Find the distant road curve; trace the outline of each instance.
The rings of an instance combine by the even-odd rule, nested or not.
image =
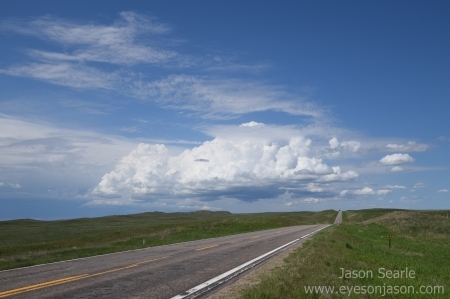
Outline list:
[[[11,270],[0,271],[0,298],[142,298],[167,299],[183,293],[192,288],[272,250],[328,225],[306,225],[282,228],[223,237],[202,240],[112,254]]]

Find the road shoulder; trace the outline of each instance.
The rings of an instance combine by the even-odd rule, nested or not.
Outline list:
[[[203,298],[210,299],[224,299],[235,298],[239,297],[240,293],[247,288],[257,284],[261,281],[261,277],[269,273],[276,268],[283,267],[284,259],[297,249],[302,247],[302,243],[306,240],[300,240],[300,241],[286,249],[281,252],[267,261],[256,267],[252,269],[248,272],[240,276],[235,280],[230,283],[225,284],[223,287],[218,288],[215,292]]]

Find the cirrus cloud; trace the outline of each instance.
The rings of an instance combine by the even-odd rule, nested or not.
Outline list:
[[[281,87],[254,82],[246,80],[220,79],[215,79],[201,78],[189,75],[171,75],[163,79],[149,82],[138,81],[134,82],[130,92],[136,97],[145,100],[150,100],[155,101],[164,107],[172,109],[185,110],[201,113],[203,118],[231,118],[251,112],[272,111],[284,112],[293,115],[301,115],[315,117],[319,117],[325,115],[321,108],[302,97],[297,95],[290,94]]]
[[[176,52],[159,49],[157,47],[142,43],[139,37],[143,35],[151,35],[156,36],[170,32],[170,27],[149,17],[132,12],[121,12],[118,20],[112,24],[107,25],[95,24],[81,24],[48,16],[42,17],[28,22],[12,21],[4,21],[1,25],[1,29],[27,35],[31,35],[46,40],[50,40],[66,47],[66,52],[52,52],[37,50],[31,50],[27,53],[38,60],[68,62],[104,62],[116,64],[157,63],[163,63],[177,56]]]
[[[416,189],[427,188],[428,186],[428,185],[422,182],[418,182],[417,184],[416,182],[413,188]]]
[[[407,189],[406,186],[398,185],[388,185],[383,188],[392,189]]]
[[[390,151],[394,151],[411,152],[421,152],[426,151],[429,147],[429,145],[425,144],[419,144],[413,141],[409,141],[405,144],[393,144],[391,143],[386,145],[386,149]]]
[[[392,190],[383,189],[375,190],[373,188],[367,187],[363,187],[362,189],[352,190],[344,190],[340,192],[340,196],[343,197],[347,195],[359,196],[378,195],[386,196],[392,192]]]

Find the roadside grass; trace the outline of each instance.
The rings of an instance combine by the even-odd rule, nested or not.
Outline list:
[[[89,218],[55,221],[39,221],[30,219],[7,221],[0,221],[0,270],[9,269],[40,264],[122,251],[189,241],[275,228],[297,225],[323,223],[333,223],[338,211],[328,210],[320,212],[267,213],[249,214],[233,214],[226,212],[218,212],[202,211],[182,213],[169,213],[155,212],[130,215]]]
[[[250,299],[325,298],[449,298],[450,286],[450,221],[447,217],[447,211],[434,212],[428,211],[419,212],[398,210],[385,212],[365,210],[356,212],[369,219],[377,219],[376,223],[360,224],[347,223],[332,226],[318,233],[286,259],[284,265],[261,277],[261,282],[242,292],[239,299]],[[415,278],[394,278],[381,277],[388,270],[406,270],[415,272]],[[432,292],[432,294],[406,294],[408,286],[412,286],[417,293],[422,286],[429,287],[422,290]],[[355,277],[347,278],[342,276],[343,269],[352,271],[356,270]],[[310,289],[309,293],[306,288],[316,286],[334,287],[334,291],[322,289]],[[388,246],[388,234],[393,234],[391,250]],[[344,212],[344,219],[349,218],[356,211]]]
[[[378,208],[376,209],[351,210],[350,210],[343,212],[343,222],[356,224],[357,223],[364,224],[368,222],[372,222],[378,218],[391,213],[394,212],[400,211],[404,211],[406,210],[394,209],[384,209]]]

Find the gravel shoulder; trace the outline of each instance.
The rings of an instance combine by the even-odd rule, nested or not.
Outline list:
[[[283,267],[284,259],[288,257],[291,253],[298,249],[302,247],[302,243],[306,240],[301,240],[301,241],[281,252],[267,261],[256,267],[245,274],[244,274],[232,282],[226,284],[222,287],[217,289],[215,292],[204,298],[207,299],[222,299],[239,298],[241,292],[249,287],[260,283],[261,279],[264,275],[269,274],[272,270],[276,268]]]

